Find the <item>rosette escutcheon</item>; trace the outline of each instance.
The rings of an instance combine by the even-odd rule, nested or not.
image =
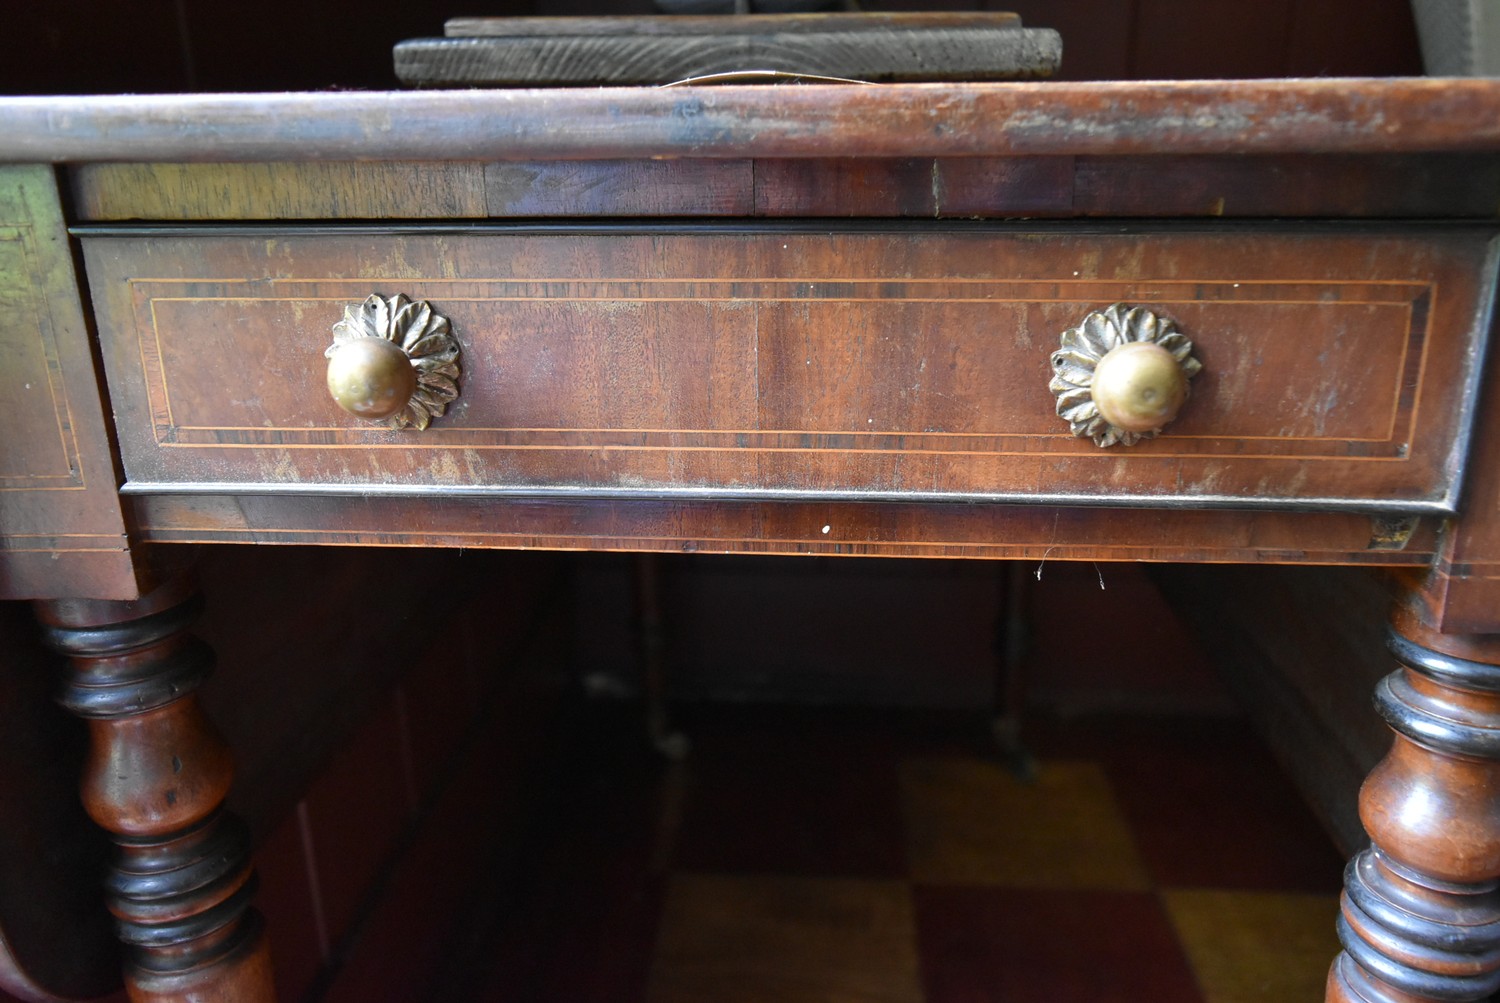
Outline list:
[[[426,301],[412,301],[402,294],[387,298],[376,294],[345,308],[344,318],[333,326],[334,343],[326,350],[328,390],[337,404],[352,415],[396,429],[424,429],[458,397],[460,347],[452,335],[448,319],[435,312]]]
[[[1087,315],[1079,325],[1062,332],[1060,349],[1051,355],[1053,375],[1048,388],[1057,396],[1056,413],[1069,422],[1073,435],[1090,438],[1100,447],[1135,444],[1143,438],[1153,437],[1176,415],[1189,396],[1189,381],[1203,369],[1200,362],[1192,356],[1193,344],[1171,321],[1145,308],[1118,303]]]

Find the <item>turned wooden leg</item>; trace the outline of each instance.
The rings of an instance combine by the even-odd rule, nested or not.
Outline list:
[[[263,1003],[275,1000],[262,920],[250,906],[255,884],[245,824],[221,809],[233,772],[228,748],[202,711],[194,691],[213,666],[212,650],[185,630],[200,612],[201,602],[189,581],[179,579],[134,602],[56,601],[36,604],[50,644],[70,659],[60,703],[89,722],[90,750],[81,783],[87,813],[112,836],[118,851],[106,879],[107,901],[125,948],[125,981],[132,1000],[159,1003]]]
[[[1446,636],[1425,629],[1410,615],[1397,616],[1388,644],[1402,667],[1381,682],[1376,695],[1377,708],[1396,733],[1392,750],[1371,774],[1360,792],[1360,814],[1373,843],[1348,865],[1338,933],[1344,947],[1329,975],[1327,1000],[1363,1003],[1412,1003],[1483,1000],[1500,988],[1500,802],[1500,635]]]

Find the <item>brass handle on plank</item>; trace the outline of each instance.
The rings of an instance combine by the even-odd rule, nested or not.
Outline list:
[[[1200,362],[1192,356],[1193,343],[1177,329],[1175,323],[1144,308],[1120,303],[1089,313],[1078,326],[1062,332],[1060,349],[1050,356],[1054,375],[1048,386],[1057,397],[1056,413],[1069,422],[1073,435],[1092,438],[1097,446],[1130,445],[1159,433],[1177,414],[1189,396],[1189,381],[1203,369]]]
[[[400,294],[388,298],[375,294],[345,308],[344,318],[333,326],[334,343],[326,350],[328,391],[339,406],[355,416],[396,429],[411,428],[424,429],[458,397],[459,345],[452,336],[449,321],[421,300],[413,301]]]

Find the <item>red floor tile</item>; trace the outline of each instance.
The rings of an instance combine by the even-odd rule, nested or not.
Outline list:
[[[832,1003],[923,1003],[909,884],[898,879],[678,874],[671,881],[652,969],[648,1003]]]
[[[1342,885],[1343,860],[1270,754],[1242,721],[1134,721],[1102,728],[1094,739],[1108,744],[1098,751],[1155,885],[1162,887],[1195,887],[1267,891],[1336,892]]]
[[[1322,998],[1330,963],[1340,949],[1333,918],[1338,912],[1338,896],[1330,894],[1196,890],[1162,892],[1162,900],[1209,1003],[1313,1003]]]
[[[1169,920],[1154,894],[1129,892],[1053,891],[930,886],[913,889],[926,1003],[1164,1003],[1204,1003]]]
[[[521,773],[489,744],[516,738],[515,720],[487,733],[435,823],[390,889],[396,915],[370,925],[333,999],[404,1000],[439,985],[443,998],[476,1003],[646,1003],[652,991],[711,999],[775,999],[755,986],[834,984],[807,957],[839,954],[810,943],[807,934],[848,913],[856,930],[866,913],[786,906],[821,900],[774,890],[876,884],[909,891],[915,956],[925,1003],[1205,1003],[1203,975],[1224,986],[1251,978],[1246,960],[1313,973],[1334,950],[1319,940],[1319,894],[1337,888],[1340,861],[1272,761],[1242,724],[1232,720],[1076,720],[1032,723],[1028,739],[1043,771],[1070,763],[1093,772],[1087,790],[1118,804],[1116,818],[1138,850],[1132,882],[1089,885],[984,880],[914,872],[901,799],[902,762],[956,762],[951,804],[994,819],[981,843],[1004,842],[1004,826],[1043,828],[1034,802],[1053,788],[1030,789],[1007,773],[997,788],[995,753],[963,719],[768,708],[697,708],[679,712],[677,723],[694,743],[686,762],[668,764],[647,747],[638,705],[584,700],[564,702]],[[684,888],[735,889],[748,906],[717,909],[724,895],[702,895],[710,922],[671,909]],[[1267,956],[1284,911],[1312,932],[1280,956]],[[424,968],[437,974],[417,983],[376,974],[385,963],[406,976]],[[733,965],[757,944],[752,981]],[[483,904],[475,911],[455,912],[451,904],[470,896]],[[1239,925],[1220,923],[1225,909],[1245,913]],[[1057,808],[1063,819],[1093,815]]]
[[[761,715],[754,727],[717,717],[685,723],[694,746],[687,762],[686,802],[674,857],[679,871],[873,877],[903,877],[907,869],[894,743],[880,738],[879,730],[829,727],[828,720],[814,724],[805,714],[790,710],[780,721]]]

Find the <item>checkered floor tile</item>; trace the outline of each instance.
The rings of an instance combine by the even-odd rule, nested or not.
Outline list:
[[[497,929],[484,1003],[1158,1003],[1313,1003],[1338,945],[1332,934],[1342,863],[1266,753],[1240,722],[1221,720],[1084,720],[1033,727],[1027,738],[1038,763],[1034,779],[1018,779],[985,742],[978,719],[916,720],[911,716],[766,709],[684,711],[679,722],[693,744],[688,758],[672,765],[639,750],[639,714],[624,704],[590,703],[575,707],[520,857],[531,862]]]

